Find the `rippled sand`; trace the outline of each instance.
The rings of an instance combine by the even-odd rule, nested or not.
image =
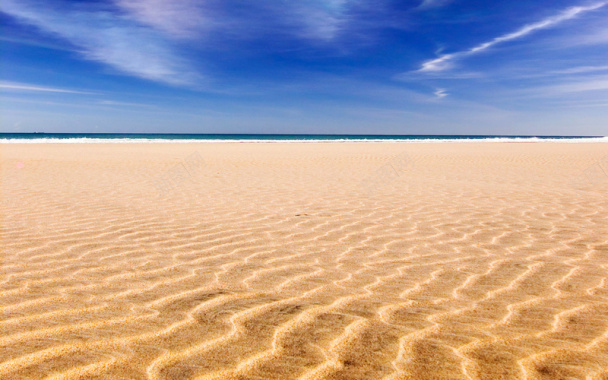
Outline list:
[[[296,144],[203,143],[197,144],[2,144],[1,201],[0,378],[115,379],[608,379],[608,144],[524,143],[311,143]]]

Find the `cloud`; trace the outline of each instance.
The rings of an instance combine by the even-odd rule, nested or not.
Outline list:
[[[97,103],[97,104],[105,106],[117,106],[134,107],[132,106],[139,107],[155,107],[154,105],[141,103],[127,102],[116,101],[110,100],[102,100]]]
[[[570,47],[575,47],[589,45],[603,45],[608,44],[608,28],[602,24],[600,27],[590,28],[592,30],[584,30],[578,33],[571,34],[567,36],[562,36],[554,41],[554,45],[561,47],[565,46]],[[605,20],[602,21],[605,23]]]
[[[323,40],[330,40],[334,38],[341,32],[347,21],[345,13],[352,0],[314,0],[307,2],[294,2],[290,11],[291,13],[299,22],[303,28],[300,33],[304,37]]]
[[[237,38],[245,38],[258,37],[268,31],[284,33],[292,33],[300,37],[319,40],[332,40],[341,32],[347,21],[346,12],[355,0],[313,0],[289,2],[277,1],[261,1],[244,4],[236,0],[212,1],[184,0],[112,0],[116,5],[131,18],[175,38],[196,38],[211,30],[231,34],[237,33]]]
[[[0,4],[1,11],[23,22],[37,27],[46,32],[56,35],[72,44],[85,59],[99,62],[112,67],[122,72],[141,78],[175,85],[190,86],[200,79],[200,76],[181,60],[168,43],[155,31],[142,26],[135,25],[124,17],[103,9],[96,8],[92,5],[76,7],[61,8],[56,6],[50,6],[48,2],[41,2],[33,0],[3,0]]]
[[[0,89],[23,91],[46,92],[60,93],[81,94],[93,94],[95,93],[67,89],[50,87],[22,83],[6,82],[0,82]]]
[[[56,43],[45,41],[41,41],[40,39],[23,37],[4,36],[0,36],[0,41],[3,41],[23,45],[33,46],[39,48],[51,49],[56,50],[69,51],[70,49],[65,45],[67,44]]]
[[[586,6],[577,6],[569,8],[556,15],[532,24],[527,25],[519,29],[514,32],[503,35],[464,51],[442,55],[435,59],[424,62],[418,71],[423,72],[434,72],[447,70],[453,67],[453,60],[462,58],[482,52],[489,49],[497,44],[522,38],[538,30],[549,28],[576,17],[580,14],[598,9],[607,5],[608,1],[602,1]]]
[[[450,94],[448,94],[446,89],[438,88],[434,93],[435,96],[440,99],[448,96]]]
[[[593,72],[604,71],[608,71],[608,65],[604,65],[602,66],[582,66],[569,68],[567,69],[550,71],[548,74],[552,75],[553,74],[583,74]]]
[[[608,44],[608,28],[604,28],[604,29],[596,31],[596,32],[586,36],[578,36],[581,38],[576,42],[579,44],[593,45],[600,44]]]
[[[212,22],[206,16],[204,11],[201,6],[201,2],[193,0],[114,0],[115,4],[132,17],[142,23],[179,38],[189,38],[198,36]]]
[[[603,91],[608,90],[608,76],[600,76],[596,77],[574,82],[569,82],[545,87],[540,90],[545,95],[550,96],[562,94],[579,93],[593,91]]]
[[[471,72],[461,71],[457,72],[453,71],[423,72],[415,71],[413,72],[408,72],[400,73],[394,76],[393,75],[393,79],[404,82],[427,81],[430,79],[443,80],[459,80],[482,79],[487,78],[487,74],[479,72]]]
[[[208,83],[188,56],[196,57],[202,48],[223,49],[229,44],[245,48],[254,40],[271,42],[264,45],[269,49],[279,46],[294,46],[294,38],[303,40],[296,43],[332,43],[348,27],[352,25],[349,12],[357,0],[309,0],[305,2],[266,1],[245,3],[235,0],[214,1],[184,0],[112,0],[104,2],[86,2],[30,0],[1,0],[0,11],[27,25],[34,26],[44,33],[66,42],[64,49],[77,53],[80,58],[100,63],[121,73],[144,79],[177,86],[208,89]],[[199,51],[185,56],[183,49],[188,46]],[[213,32],[213,40],[207,37]]]
[[[435,8],[439,7],[444,6],[451,2],[453,0],[423,0],[421,4],[416,8],[420,9],[424,9]]]

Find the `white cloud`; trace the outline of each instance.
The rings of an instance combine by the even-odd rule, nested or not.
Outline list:
[[[591,91],[603,91],[608,90],[608,77],[604,76],[599,77],[591,78],[580,81],[573,82],[569,82],[561,84],[550,86],[545,87],[541,89],[542,93],[549,96],[554,95],[574,93],[579,93]]]
[[[0,89],[14,90],[19,91],[47,92],[59,93],[82,94],[93,94],[95,93],[67,89],[50,87],[28,84],[24,83],[6,82],[0,82]]]
[[[448,96],[450,94],[448,94],[446,89],[438,88],[434,93],[435,96],[440,99]]]
[[[201,6],[201,2],[193,0],[113,0],[118,6],[140,22],[155,28],[176,37],[185,38],[194,37],[200,34],[211,22],[205,15]]]
[[[464,51],[449,54],[445,54],[435,59],[424,62],[419,70],[421,72],[433,72],[447,70],[453,67],[453,60],[465,57],[482,52],[496,45],[501,43],[518,39],[526,36],[538,30],[545,29],[554,26],[563,22],[574,18],[583,13],[598,9],[607,5],[608,1],[602,1],[586,6],[578,6],[569,8],[558,14],[535,23],[527,25],[514,32],[503,35]]]
[[[416,71],[411,72],[407,72],[398,74],[393,77],[393,79],[405,82],[412,81],[426,81],[430,79],[443,80],[459,80],[480,79],[487,78],[487,74],[479,72],[453,71],[422,72]]]
[[[57,35],[74,45],[84,58],[108,65],[122,72],[142,78],[177,85],[193,85],[200,77],[181,60],[162,37],[151,29],[131,24],[121,16],[91,8],[87,10],[59,9],[37,1],[29,0],[1,0],[0,10],[25,23],[33,25],[44,31]]]
[[[292,10],[304,27],[303,33],[305,37],[324,40],[330,40],[336,37],[346,22],[344,13],[349,4],[352,0],[315,0],[304,3],[296,2],[292,5]]]

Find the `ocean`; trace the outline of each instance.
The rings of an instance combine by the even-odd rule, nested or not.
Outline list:
[[[158,133],[0,133],[0,142],[7,143],[70,143],[77,142],[84,143],[89,142],[93,143],[106,142],[118,143],[143,142],[155,142],[159,143],[166,142],[339,142],[343,141],[364,142],[469,142],[473,141],[504,142],[540,142],[544,141],[577,142],[608,142],[608,137],[600,136],[515,136],[493,135],[315,135],[293,134],[198,134]]]
[[[608,142],[608,137],[600,136],[516,136],[494,135],[367,135],[293,134],[165,134],[155,133],[151,134],[135,133],[0,133],[0,142],[9,143],[45,143],[100,142],[126,143],[131,142],[351,142],[408,142],[469,142],[473,141],[512,142],[535,142],[550,141],[573,142]]]

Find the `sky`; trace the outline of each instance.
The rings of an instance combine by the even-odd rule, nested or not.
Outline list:
[[[0,9],[0,132],[165,133],[454,134],[511,135],[608,135],[608,0],[537,0],[515,1],[457,0],[59,0],[1,0]]]

